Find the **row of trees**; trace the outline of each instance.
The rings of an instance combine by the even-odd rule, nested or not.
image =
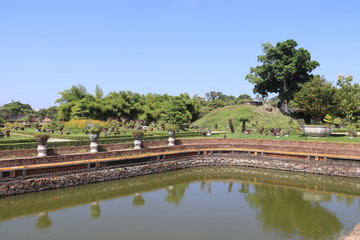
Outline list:
[[[304,109],[305,113],[317,122],[321,122],[326,115],[345,119],[353,123],[359,121],[360,117],[360,89],[359,84],[353,82],[353,76],[339,76],[335,86],[320,75],[315,76],[310,73],[320,65],[317,61],[311,60],[311,56],[309,52],[303,48],[297,48],[297,41],[290,39],[283,42],[278,42],[275,46],[269,43],[262,44],[264,54],[258,56],[258,61],[262,64],[251,68],[249,73],[245,79],[254,85],[253,92],[265,97],[270,93],[278,93],[279,106],[283,113],[290,115],[291,113],[288,106]]]
[[[54,120],[63,121],[68,121],[74,119],[89,119],[106,120],[110,118],[126,121],[140,120],[147,124],[160,121],[167,123],[173,123],[180,126],[189,124],[215,108],[236,104],[245,101],[252,101],[252,99],[248,94],[243,94],[238,97],[224,94],[221,92],[212,91],[205,94],[205,97],[200,97],[196,95],[192,97],[185,93],[177,96],[173,96],[166,94],[154,94],[150,93],[145,95],[128,91],[113,91],[105,96],[101,87],[97,86],[94,94],[89,93],[84,85],[75,85],[68,89],[60,92],[60,98],[55,101],[60,105],[37,111],[33,110],[29,104],[23,104],[19,102],[13,102],[3,105],[0,109],[0,118],[6,119],[7,116],[14,114],[25,114],[37,117],[41,119],[48,117]]]

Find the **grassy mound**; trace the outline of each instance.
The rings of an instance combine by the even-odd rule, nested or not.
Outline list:
[[[212,130],[216,129],[224,130],[228,129],[228,119],[232,119],[233,124],[236,129],[240,131],[242,123],[240,119],[247,119],[250,121],[246,123],[246,128],[278,128],[287,129],[291,127],[297,128],[297,121],[281,113],[277,108],[265,105],[266,106],[253,106],[241,105],[239,106],[227,106],[220,108],[214,110],[192,124],[192,126],[195,126],[211,128]]]

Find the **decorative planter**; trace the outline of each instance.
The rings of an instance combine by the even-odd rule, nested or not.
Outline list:
[[[169,143],[167,144],[170,146],[174,146],[175,144],[175,138],[173,137],[169,137],[168,140]]]
[[[98,152],[98,148],[99,144],[98,145],[99,134],[91,134],[89,135],[90,141],[90,152],[92,153],[96,153]]]
[[[99,136],[99,134],[90,134],[89,137],[90,141],[93,142],[98,142]]]
[[[134,140],[134,149],[141,149],[141,145],[142,141],[140,140]]]
[[[331,135],[332,129],[331,127],[322,125],[304,125],[303,128],[304,132],[307,137],[327,137]]]
[[[208,130],[207,134],[205,135],[210,136],[212,135],[212,134],[211,130]]]
[[[174,130],[170,130],[169,132],[168,130],[168,136],[171,137],[175,137],[175,131]]]
[[[349,138],[353,138],[357,137],[357,132],[350,132],[348,133],[349,137]]]
[[[98,146],[99,146],[98,142],[90,142],[90,152],[93,153],[97,153],[98,151]]]
[[[250,130],[245,130],[245,134],[248,136],[250,134]]]
[[[48,156],[47,155],[47,146],[44,144],[39,144],[37,148],[39,158],[40,157]]]

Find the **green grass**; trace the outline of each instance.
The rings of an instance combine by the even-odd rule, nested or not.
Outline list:
[[[250,122],[246,124],[247,128],[252,128],[254,127],[259,128],[263,127],[268,128],[280,128],[285,129],[289,128],[293,125],[296,126],[296,120],[289,117],[281,113],[277,108],[266,106],[243,106],[228,106],[221,108],[216,109],[206,115],[192,124],[194,126],[206,127],[210,128],[214,130],[216,124],[220,130],[228,129],[228,119],[232,119],[233,124],[236,129],[240,130],[242,123],[240,120],[242,118],[246,118],[250,120]]]
[[[4,138],[0,139],[0,143],[5,142],[21,140],[35,139],[31,136],[29,136],[17,135],[13,133],[12,134],[11,132],[10,137],[6,137],[6,135]]]
[[[240,132],[230,133],[229,132],[213,134],[212,136],[202,137],[200,138],[224,138],[224,136],[229,139],[256,139],[275,140],[298,141],[315,141],[328,142],[351,143],[360,143],[360,137],[354,138],[350,138],[346,135],[332,135],[329,137],[310,138],[305,136],[302,131],[298,131],[290,133],[289,137],[283,136],[272,136],[263,134],[261,135],[253,131],[247,136],[246,134]]]

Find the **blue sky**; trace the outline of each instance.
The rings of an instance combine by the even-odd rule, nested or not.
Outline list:
[[[262,54],[262,43],[269,42],[273,44],[289,39],[295,39],[299,45],[310,52],[313,60],[317,60],[321,65],[313,73],[324,75],[328,81],[336,82],[337,75],[353,75],[356,82],[360,81],[359,47],[360,31],[360,0],[254,0],[250,1],[236,0],[81,0],[0,0],[0,82],[1,86],[0,105],[8,103],[12,100],[30,104],[34,109],[45,108],[55,105],[54,101],[60,97],[59,92],[78,84],[85,85],[91,94],[98,84],[105,92],[127,90],[140,93],[165,93],[176,95],[186,92],[192,96],[196,94],[203,96],[210,91],[220,91],[226,94],[237,96],[246,93],[252,95],[252,85],[244,80],[251,67],[258,65],[257,56]]]

